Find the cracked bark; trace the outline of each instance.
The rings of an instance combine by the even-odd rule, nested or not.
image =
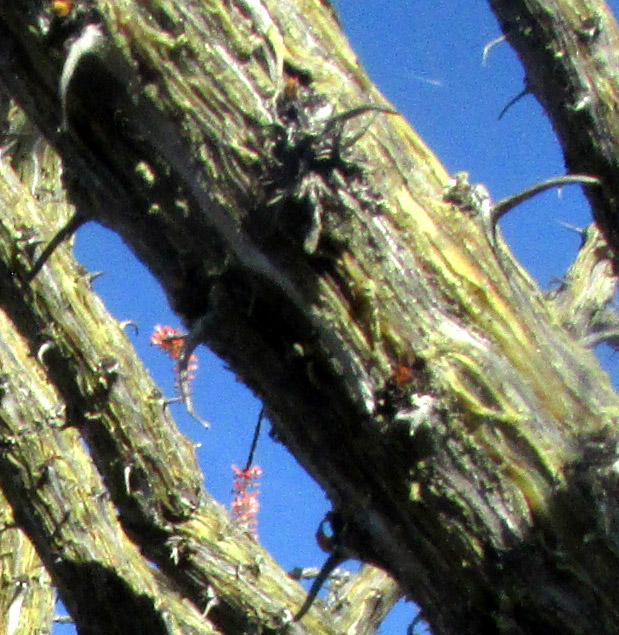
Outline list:
[[[444,196],[450,176],[401,117],[373,111],[336,122],[332,116],[365,105],[388,106],[363,73],[325,2],[117,2],[98,0],[79,4],[68,17],[54,16],[47,4],[0,1],[0,78],[61,156],[66,194],[78,212],[117,231],[161,282],[175,309],[262,399],[277,434],[325,490],[345,524],[346,549],[389,572],[407,595],[419,603],[435,633],[617,632],[619,617],[614,600],[617,571],[617,397],[591,352],[581,345],[588,324],[574,332],[562,308],[574,301],[550,302],[512,258],[506,246],[486,233],[474,206]],[[203,488],[190,444],[178,435],[117,324],[103,310],[63,247],[30,285],[26,280],[33,260],[26,240],[32,227],[48,240],[67,213],[38,205],[4,165],[0,190],[7,213],[0,224],[3,396],[0,405],[0,483],[20,525],[27,532],[83,633],[135,632],[147,623],[153,632],[280,631],[304,596],[252,539],[237,532]],[[605,123],[605,168],[581,151],[578,163],[566,149],[570,171],[600,176],[606,186],[587,190],[611,248],[616,240],[611,228],[613,120]],[[103,42],[77,66],[66,96],[67,132],[60,130],[65,115],[58,87],[69,43],[91,23],[100,24]],[[492,3],[515,47],[539,46],[550,30],[535,39],[516,36],[530,2],[514,2],[519,17],[504,18],[505,3]],[[339,633],[338,618],[317,607],[289,630]],[[574,2],[557,3],[541,17],[566,29]],[[600,4],[595,6],[604,27],[596,37],[615,53],[614,28]],[[601,311],[615,279],[605,268],[605,289],[597,301]],[[115,606],[97,590],[103,579],[113,585]],[[358,627],[370,625],[374,612],[361,602],[348,608],[368,611]],[[572,123],[559,138],[583,144]],[[566,81],[579,79],[583,66],[577,56]],[[593,139],[597,119],[577,122]],[[540,88],[524,55],[531,91]],[[548,109],[558,131],[564,111]],[[217,602],[204,618],[200,614],[214,593]],[[610,252],[599,248],[595,253],[602,268]],[[564,60],[580,52],[565,47]],[[360,623],[351,615],[340,624]]]

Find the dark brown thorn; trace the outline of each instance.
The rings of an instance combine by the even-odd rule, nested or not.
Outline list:
[[[71,218],[67,222],[56,234],[46,246],[41,254],[34,263],[27,277],[27,282],[32,282],[36,276],[48,260],[59,245],[74,234],[88,219],[78,212],[75,212]]]
[[[293,621],[297,622],[301,620],[311,607],[318,593],[330,575],[340,564],[346,560],[346,557],[342,555],[341,551],[336,548],[329,556],[314,580],[303,604],[295,616]]]
[[[509,101],[504,108],[503,108],[498,116],[497,120],[501,120],[502,118],[512,106],[516,104],[522,97],[526,96],[530,92],[527,86],[526,88]]]

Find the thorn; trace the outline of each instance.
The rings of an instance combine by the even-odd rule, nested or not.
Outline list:
[[[335,569],[343,562],[351,557],[347,554],[347,550],[341,545],[344,528],[341,516],[336,512],[330,510],[320,524],[316,536],[317,542],[322,549],[331,553],[314,580],[303,604],[295,616],[294,621],[298,623],[311,607],[317,595],[324,583]],[[327,534],[325,527],[328,522],[331,526],[332,534]]]
[[[71,218],[67,222],[56,234],[47,245],[37,260],[36,260],[27,276],[27,282],[32,282],[41,269],[59,245],[75,233],[88,219],[78,212],[75,212]]]
[[[588,228],[586,227],[580,227],[560,220],[556,220],[557,224],[567,229],[576,233],[580,236],[586,236]]]
[[[528,87],[526,87],[520,93],[510,100],[502,110],[498,116],[497,120],[501,120],[502,118],[512,106],[518,102],[519,100],[530,92]]]
[[[382,106],[369,104],[370,105],[359,106],[334,115],[329,119],[327,121],[324,128],[323,134],[328,132],[340,122],[344,123],[349,120],[368,113],[368,112],[372,112],[397,115],[400,115],[399,111]]]
[[[88,271],[84,277],[87,279],[87,283],[90,287],[92,285],[93,281],[102,276],[106,274],[106,272],[104,271]]]
[[[370,120],[360,131],[344,141],[342,141],[340,151],[345,151],[351,148],[365,135],[372,124],[374,124],[376,113]]]
[[[502,35],[494,39],[484,46],[482,57],[482,66],[486,66],[489,54],[494,47],[502,42],[506,41],[506,35]]]
[[[609,329],[588,334],[580,340],[581,345],[587,348],[593,348],[603,343],[607,343],[611,347],[616,349],[617,347],[611,343],[611,340],[619,339],[619,329],[614,329]]]
[[[252,465],[255,452],[257,446],[258,440],[260,434],[262,422],[264,418],[264,407],[262,407],[260,411],[254,432],[254,436],[251,443],[250,450],[247,461],[245,467],[245,471],[249,470]]]
[[[163,398],[162,397],[161,402],[164,408],[171,404],[177,403],[181,403],[182,401],[182,397],[180,396],[175,396],[177,397]]]
[[[119,325],[122,330],[126,330],[127,326],[131,326],[134,328],[136,337],[139,333],[138,325],[135,321],[131,320],[124,320],[120,322],[119,321]]]
[[[318,574],[314,580],[303,604],[294,617],[294,621],[299,622],[311,607],[317,595],[324,583],[335,568],[347,559],[342,554],[340,550],[336,548],[330,555]]]
[[[288,576],[295,580],[307,579],[311,579],[316,577],[319,573],[319,569],[316,567],[295,567],[288,572]]]
[[[336,152],[339,155],[353,146],[365,135],[370,127],[374,122],[376,114],[380,113],[396,115],[401,115],[398,111],[382,106],[370,104],[353,108],[336,114],[320,122],[323,126],[319,134],[315,135],[317,139],[322,138],[330,138],[331,146],[330,153]],[[375,114],[364,127],[360,130],[348,138],[344,138],[344,124],[354,118],[362,116],[369,113]]]
[[[53,620],[54,623],[63,624],[74,624],[74,621],[70,615],[54,615]]]
[[[131,478],[132,467],[129,465],[124,468],[123,472],[125,488],[126,493],[129,495],[131,494],[130,478]]]
[[[43,358],[45,354],[52,348],[53,348],[54,344],[52,340],[46,340],[39,348],[36,354],[37,359],[43,366],[44,362]]]
[[[215,591],[211,585],[208,585],[206,591],[207,599],[204,610],[203,609],[202,615],[203,619],[207,617],[211,609],[219,603],[219,601],[216,595]]]
[[[84,27],[77,39],[71,43],[68,53],[63,66],[59,84],[59,93],[61,104],[61,111],[62,115],[61,128],[61,132],[67,132],[69,127],[67,101],[70,84],[80,63],[85,56],[96,53],[100,50],[104,41],[103,31],[99,25],[93,24],[89,24]]]
[[[416,627],[419,623],[423,621],[423,616],[421,611],[420,609],[418,613],[412,621],[407,628],[407,635],[415,635],[414,631]]]
[[[586,244],[587,238],[589,232],[587,227],[578,227],[562,221],[556,220],[559,225],[565,228],[578,234],[580,238],[581,242],[580,247],[581,249]]]
[[[540,182],[528,188],[517,194],[505,198],[496,203],[490,210],[490,221],[494,227],[505,214],[518,205],[538,194],[554,187],[559,187],[568,184],[602,185],[601,180],[595,176],[574,174],[575,175],[565,175],[558,177],[554,177]]]
[[[170,546],[170,552],[169,557],[176,566],[178,566],[180,560],[181,554],[181,545],[179,537],[170,537],[165,543]]]
[[[106,357],[101,360],[98,365],[100,370],[107,375],[114,375],[118,374],[120,366],[120,361],[113,357]]]

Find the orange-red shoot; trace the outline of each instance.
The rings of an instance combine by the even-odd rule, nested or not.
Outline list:
[[[257,465],[244,469],[239,468],[234,464],[232,468],[235,474],[233,493],[235,493],[235,497],[231,505],[232,513],[235,522],[246,528],[254,534],[257,534],[257,516],[260,506],[258,498],[259,492],[259,485],[258,481],[264,471]]]

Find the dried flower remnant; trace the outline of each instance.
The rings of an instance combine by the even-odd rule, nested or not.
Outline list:
[[[185,341],[185,335],[179,330],[169,326],[156,325],[154,332],[150,340],[151,344],[158,346],[164,350],[172,359],[179,360],[182,354]],[[195,375],[193,373],[198,369],[198,361],[196,355],[192,354],[189,359],[187,369],[189,379],[194,379]]]
[[[232,513],[235,523],[247,529],[255,535],[257,532],[257,515],[260,507],[258,499],[259,491],[259,485],[258,481],[264,471],[257,465],[243,469],[239,468],[235,465],[231,465],[235,475],[233,491],[235,497],[231,505]]]

